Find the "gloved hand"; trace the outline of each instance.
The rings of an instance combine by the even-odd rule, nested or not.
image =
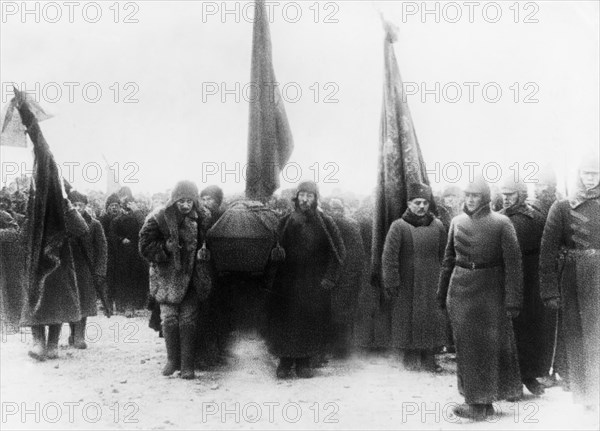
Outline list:
[[[324,290],[328,291],[332,290],[335,286],[335,282],[334,284],[332,281],[325,279],[324,278],[321,282],[321,286]]]
[[[558,310],[560,307],[560,299],[558,298],[552,298],[544,301],[544,306],[552,310]]]
[[[520,310],[515,308],[508,308],[506,311],[508,316],[512,319],[514,319],[518,317],[520,313]]]

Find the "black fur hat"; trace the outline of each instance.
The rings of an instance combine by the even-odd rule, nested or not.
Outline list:
[[[87,206],[88,202],[87,196],[81,193],[76,190],[73,190],[69,192],[68,197],[71,203],[80,202],[84,203]]]

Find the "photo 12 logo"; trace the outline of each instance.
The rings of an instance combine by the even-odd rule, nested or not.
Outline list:
[[[62,102],[73,103],[78,103],[82,102],[95,104],[104,99],[113,103],[123,103],[128,104],[139,103],[138,94],[140,89],[138,84],[132,81],[124,82],[101,83],[92,81],[85,82],[69,81],[61,82],[46,82],[24,83],[18,84],[14,82],[4,82],[1,84],[2,104],[6,104],[14,96],[14,92],[13,88],[26,93],[32,97],[38,103],[42,102],[54,104]]]
[[[503,20],[510,20],[515,23],[532,24],[539,23],[538,14],[540,7],[537,2],[508,1],[494,2],[464,1],[465,2],[446,1],[442,2],[438,1],[402,1],[401,23],[413,22],[430,23],[453,23],[465,22],[472,23],[481,22],[494,24]]]
[[[139,422],[137,415],[139,411],[139,405],[133,402],[127,402],[123,404],[116,402],[108,406],[103,403],[93,402],[65,402],[61,403],[55,402],[42,403],[38,402],[33,403],[5,401],[1,402],[1,424],[16,423],[21,425],[28,424],[46,424],[67,423],[71,424],[82,421],[86,423],[96,423],[104,418],[115,423],[125,423],[130,424]]]
[[[103,21],[109,21],[114,23],[133,24],[139,23],[138,14],[140,7],[138,3],[129,1],[125,2],[115,1],[87,2],[69,1],[59,2],[51,1],[47,2],[33,1],[1,1],[0,6],[1,20],[3,24],[16,22],[21,23],[76,23],[80,22],[93,24]]]
[[[270,103],[278,103],[280,98],[287,103],[298,103],[303,97],[307,97],[314,103],[326,103],[330,104],[339,103],[337,96],[340,90],[339,85],[335,82],[324,82],[326,83],[315,82],[308,85],[303,85],[297,82],[289,82],[285,83],[273,82],[263,82],[259,84],[255,82],[248,82],[244,83],[238,82],[229,83],[223,82],[202,82],[202,102],[206,103],[210,101],[218,100],[222,103],[232,102],[235,103],[252,103],[266,101]]]
[[[239,183],[246,182],[249,168],[255,175],[253,178],[256,182],[260,180],[260,175],[272,173],[276,178],[280,172],[280,166],[275,163],[263,163],[260,166],[254,163],[245,163],[237,162],[233,163],[217,162],[201,162],[201,177],[203,183],[214,181],[219,178],[222,183]],[[281,176],[284,181],[288,183],[297,183],[305,179],[309,178],[317,183],[336,184],[340,181],[336,176],[340,170],[339,165],[334,162],[324,162],[326,163],[315,162],[303,169],[302,165],[296,162],[289,162],[281,167]]]
[[[260,403],[256,402],[240,403],[239,402],[229,403],[203,402],[201,408],[201,413],[202,423],[206,423],[209,421],[217,421],[221,423],[256,423],[262,420],[266,420],[270,423],[278,422],[293,423],[298,423],[303,417],[314,423],[318,423],[335,424],[339,422],[338,414],[339,410],[339,405],[333,402],[329,402],[322,404],[315,402],[308,407],[296,402],[290,402],[284,403],[267,401]]]
[[[462,102],[473,103],[484,102],[494,104],[508,98],[514,103],[524,103],[528,104],[539,103],[538,95],[540,88],[536,82],[513,82],[509,85],[493,81],[483,82],[472,81],[459,83],[455,82],[412,82],[404,81],[402,85],[402,102],[407,102],[410,97],[418,100],[422,103],[448,103],[453,104]]]
[[[256,7],[256,3],[253,1],[242,2],[236,1],[223,1],[219,2],[209,1],[202,1],[202,22],[206,23],[212,20],[216,20],[222,23],[231,22],[239,23],[241,22],[254,23],[257,19],[262,18],[261,14],[265,13],[268,22],[272,23],[279,20],[288,23],[296,23],[303,19],[308,19],[315,23],[335,24],[339,22],[338,14],[340,9],[339,4],[331,1],[323,2],[318,1],[310,2],[301,2],[289,1],[285,2],[269,1],[264,2],[264,10]]]
[[[139,165],[135,162],[127,162],[123,164],[116,162],[110,165],[104,163],[104,165],[94,161],[88,162],[65,161],[57,164],[60,176],[64,178],[70,183],[84,182],[87,184],[96,184],[103,179],[110,180],[115,183],[132,184],[136,184],[140,181],[136,177],[139,171]],[[0,177],[3,183],[8,183],[23,176],[33,176],[33,166],[24,162],[19,163],[10,161],[0,163]]]

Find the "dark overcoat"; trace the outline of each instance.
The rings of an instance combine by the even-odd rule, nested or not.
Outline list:
[[[94,276],[102,278],[106,276],[107,261],[107,244],[104,232],[101,223],[87,213],[83,213],[83,217],[88,226],[88,233],[80,238],[76,238],[71,240],[79,293],[82,317],[96,316],[97,312],[97,298],[96,289],[94,283]]]
[[[42,290],[36,296],[36,300],[32,301],[31,292],[24,297],[20,326],[49,325],[80,321],[82,317],[73,255],[70,239],[84,236],[88,230],[87,224],[75,208],[68,208],[65,215],[65,224],[66,236],[58,248],[58,256],[59,266],[45,278]]]
[[[515,229],[521,252],[523,271],[523,305],[522,310],[517,318],[513,320],[513,325],[516,339],[521,375],[523,379],[541,377],[547,375],[550,365],[546,354],[548,338],[544,324],[545,312],[539,289],[539,253],[545,220],[542,214],[524,202],[513,207],[501,210],[500,213],[509,217]]]
[[[23,262],[24,256],[22,250],[22,244],[19,225],[12,215],[4,211],[0,211],[0,316],[4,324],[17,325],[19,321],[23,296]]]
[[[562,327],[566,347],[571,386],[575,402],[597,406],[599,393],[600,321],[599,315],[600,287],[600,199],[597,192],[589,198],[556,201],[551,207],[543,234],[540,257],[540,269],[541,295],[544,300],[560,298],[562,305]]]
[[[346,257],[340,269],[338,281],[335,288],[331,293],[331,303],[332,321],[337,324],[353,324],[355,315],[359,291],[360,291],[366,258],[359,225],[356,221],[343,215],[342,217],[334,217],[335,224],[338,228],[346,250]]]
[[[506,216],[491,212],[489,205],[484,205],[472,214],[464,213],[452,219],[438,289],[438,299],[441,305],[446,305],[452,326],[457,355],[458,390],[469,404],[488,404],[498,400],[520,396],[522,392],[514,334],[506,309],[520,309],[522,302],[522,285],[523,281],[520,250],[514,227]],[[458,265],[474,263],[488,266],[481,269],[468,269]]]
[[[268,318],[267,341],[271,352],[278,357],[307,358],[322,352],[326,338],[329,325],[327,317],[329,295],[321,284],[324,279],[336,284],[340,266],[345,256],[343,240],[332,218],[316,209],[305,213],[298,210],[283,217],[279,226],[280,245],[285,249],[285,260],[278,268],[267,307]]]
[[[148,266],[138,252],[139,234],[143,224],[142,214],[138,212],[128,212],[120,215],[112,221],[111,228],[115,243],[114,267],[114,290],[115,302],[119,308],[132,307],[140,309],[146,307],[148,290]],[[124,244],[123,239],[128,239],[130,243]]]

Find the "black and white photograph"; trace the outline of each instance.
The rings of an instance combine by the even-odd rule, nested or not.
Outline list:
[[[4,430],[364,430],[596,430],[600,428],[600,6],[597,0],[398,1],[336,0],[82,0],[74,1],[0,0],[0,428]]]

